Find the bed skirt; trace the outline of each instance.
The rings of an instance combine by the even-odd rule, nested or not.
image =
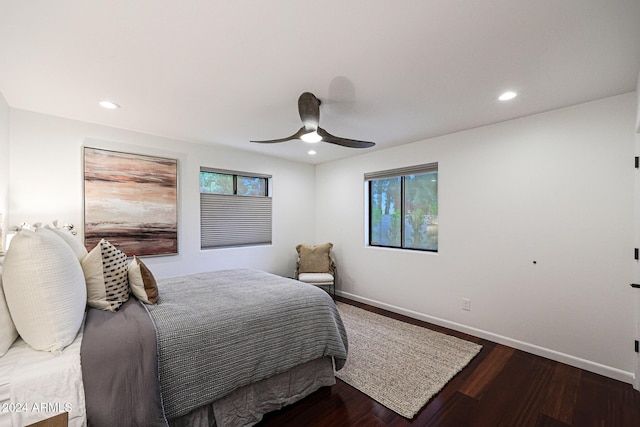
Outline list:
[[[169,426],[174,427],[229,427],[252,426],[258,423],[266,413],[271,412],[298,401],[324,386],[334,385],[335,381],[333,361],[331,357],[323,357],[298,366],[288,371],[240,388],[210,404],[196,409],[181,417],[169,420]]]

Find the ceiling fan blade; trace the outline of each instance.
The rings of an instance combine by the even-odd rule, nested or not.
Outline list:
[[[322,128],[318,127],[316,132],[322,137],[322,141],[350,148],[367,148],[375,146],[375,143],[366,141],[356,140],[338,137],[330,134]]]
[[[258,143],[277,143],[284,142],[297,139],[300,139],[301,136],[307,132],[304,127],[302,127],[294,134],[288,137],[279,139],[267,140],[260,140],[255,141],[253,140],[249,142]]]
[[[320,112],[319,108],[321,101],[310,92],[303,92],[299,98],[298,102],[299,114],[304,126],[307,131],[313,131],[317,129],[319,124],[319,118]]]

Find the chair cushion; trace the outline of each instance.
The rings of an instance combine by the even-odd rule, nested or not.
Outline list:
[[[326,284],[328,285],[333,284],[334,276],[328,273],[300,273],[297,280],[307,283],[313,284],[315,285]]]
[[[333,246],[333,243],[324,243],[326,244],[314,245],[299,244],[296,247],[299,259],[299,273],[331,273],[331,263],[330,252]]]

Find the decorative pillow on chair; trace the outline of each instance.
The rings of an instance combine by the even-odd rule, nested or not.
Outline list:
[[[3,276],[3,286],[7,304],[17,331],[26,343],[37,350],[58,351],[73,342],[82,324],[86,305],[86,289],[82,269],[74,253],[67,243],[50,230],[40,229],[36,232],[28,230],[20,230],[13,239],[5,257]]]
[[[331,243],[324,243],[326,244],[314,245],[299,244],[296,247],[299,259],[299,273],[329,273],[333,274],[331,267],[331,261],[330,254],[333,244]]]
[[[135,297],[147,304],[153,304],[157,303],[158,295],[158,290],[156,280],[151,272],[144,263],[135,256],[128,268],[128,279],[131,290]]]
[[[129,287],[127,274],[128,270],[127,261],[127,256],[105,239],[102,239],[88,254],[81,262],[86,282],[87,292],[87,302],[92,307],[108,311],[116,311],[129,297]]]

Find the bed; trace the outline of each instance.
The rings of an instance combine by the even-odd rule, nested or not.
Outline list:
[[[67,346],[48,351],[36,351],[18,337],[0,360],[0,397],[6,411],[0,411],[0,426],[20,426],[45,419],[56,413],[69,412],[70,426],[214,426],[254,425],[264,414],[301,399],[321,387],[335,384],[334,370],[340,369],[346,360],[348,346],[346,332],[332,298],[322,289],[290,279],[251,269],[207,272],[157,281],[157,304],[144,304],[132,295],[113,312],[90,307],[82,315],[82,326]],[[25,402],[32,407],[20,411],[16,406]],[[12,298],[5,283],[7,302]]]
[[[289,404],[322,386],[334,384],[332,358],[339,370],[346,359],[347,344],[345,331],[332,299],[322,289],[260,271],[244,269],[197,274],[158,281],[160,298],[157,305],[142,306],[131,299],[116,314],[93,309],[88,312],[85,328],[83,363],[88,419],[92,425],[130,425],[109,407],[125,407],[130,422],[131,414],[150,425],[163,425],[158,405],[161,394],[165,413],[170,425],[213,425],[212,412],[219,425],[239,425],[255,423],[261,419],[262,414]],[[152,345],[132,345],[140,339],[157,336],[158,369],[141,378],[139,390],[129,389],[130,393],[114,392],[105,397],[104,390],[92,386],[110,381],[118,386],[112,390],[125,390],[129,379],[153,363],[156,341],[147,339]],[[108,336],[119,335],[126,325],[132,333],[126,336],[126,347],[136,352],[101,344]],[[252,386],[277,392],[263,399],[245,403],[257,394]],[[133,373],[120,369],[129,360],[142,361],[133,366]],[[146,400],[150,407],[144,410],[139,396],[149,397],[152,393],[154,397]],[[114,367],[107,373],[97,368],[105,365]],[[264,381],[273,377],[273,389]],[[159,390],[151,380],[159,378]],[[262,408],[265,399],[272,404]],[[112,402],[104,409],[104,401]]]

